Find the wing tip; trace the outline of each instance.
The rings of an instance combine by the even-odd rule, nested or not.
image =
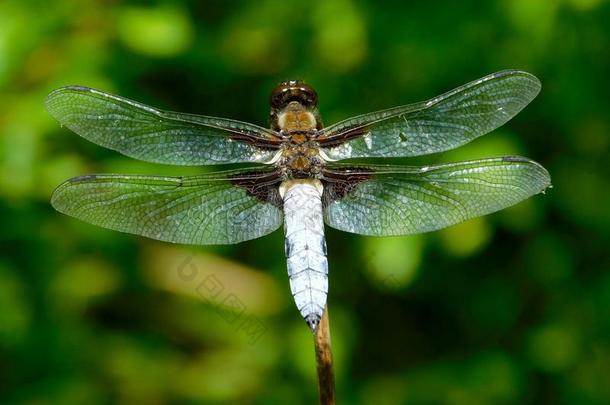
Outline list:
[[[104,95],[105,93],[99,91],[93,88],[88,87],[79,85],[69,85],[60,87],[52,91],[45,97],[44,104],[47,112],[59,121],[61,115],[59,110],[55,110],[55,102],[62,97],[68,95],[81,94]]]
[[[81,93],[92,92],[95,90],[89,87],[78,85],[68,85],[66,86],[60,87],[52,91],[46,96],[46,100],[49,100],[54,98],[59,95],[63,94],[67,92],[77,92]]]
[[[61,117],[62,115],[60,110],[55,107],[57,107],[56,102],[60,99],[67,94],[75,92],[82,93],[92,92],[94,90],[86,86],[75,85],[70,85],[58,88],[52,91],[45,97],[44,104],[46,111],[54,118],[61,123]]]
[[[521,70],[517,69],[506,69],[492,74],[494,78],[501,78],[509,76],[517,76],[529,80],[532,85],[534,89],[533,95],[532,99],[540,92],[542,85],[540,80],[534,75],[526,71]]]
[[[99,178],[99,175],[91,174],[73,177],[66,180],[56,187],[51,196],[50,202],[54,209],[65,214],[65,210],[61,207],[64,207],[66,199],[67,192],[71,186],[77,183],[85,182],[95,180]]]
[[[499,79],[509,77],[519,77],[525,79],[529,82],[531,86],[531,90],[530,101],[534,99],[541,91],[542,85],[541,81],[534,75],[528,72],[522,70],[516,69],[506,69],[493,73],[487,76],[488,79]]]
[[[526,71],[518,69],[504,69],[499,71],[492,74],[492,76],[494,76],[498,78],[500,77],[511,76],[523,76],[534,79],[538,80],[538,78],[534,75]]]
[[[522,163],[527,164],[536,169],[540,179],[537,189],[539,190],[538,193],[544,193],[547,189],[552,188],[551,177],[549,172],[544,166],[537,162],[531,159],[521,156],[515,155],[513,156],[506,156],[502,157],[502,161],[510,163]]]
[[[70,180],[66,180],[58,186],[56,187],[51,196],[50,201],[51,206],[57,211],[61,213],[66,213],[64,201],[66,187],[69,185]]]

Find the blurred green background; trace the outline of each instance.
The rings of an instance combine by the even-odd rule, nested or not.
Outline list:
[[[538,76],[544,85],[540,96],[508,125],[456,151],[401,162],[421,163],[521,153],[542,163],[552,174],[554,188],[505,211],[430,234],[399,238],[366,238],[327,229],[331,291],[329,299],[339,401],[344,404],[494,404],[507,403],[610,404],[610,154],[610,3],[602,0],[519,0],[487,2],[262,1],[151,2],[2,0],[0,10],[0,403],[17,404],[283,404],[310,404],[318,401],[311,334],[294,306],[287,282],[282,232],[243,244],[210,248],[170,245],[98,228],[56,213],[48,203],[53,188],[68,177],[95,172],[168,174],[201,172],[204,168],[176,168],[138,162],[96,146],[61,127],[44,112],[43,99],[52,90],[68,83],[96,87],[165,109],[227,117],[267,125],[269,91],[279,80],[302,78],[319,90],[321,114],[327,124],[356,114],[430,98],[486,74],[506,68],[524,69]]]

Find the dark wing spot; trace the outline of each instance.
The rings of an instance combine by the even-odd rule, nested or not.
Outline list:
[[[85,181],[89,181],[94,180],[98,178],[98,175],[92,174],[88,174],[90,175],[85,175],[79,176],[69,179],[69,182],[73,183]]]
[[[326,206],[332,202],[343,198],[360,183],[361,183],[371,178],[374,174],[374,170],[370,168],[360,167],[355,166],[353,167],[347,167],[339,169],[323,170],[323,175],[322,180],[324,187],[323,203]]]
[[[266,137],[265,135],[247,132],[242,130],[243,131],[231,131],[231,135],[229,135],[229,139],[254,146],[264,150],[276,150],[280,148],[282,141],[279,137],[274,138]]]
[[[325,148],[337,146],[350,140],[364,135],[371,131],[367,125],[357,125],[359,126],[348,127],[344,129],[337,133],[326,135],[323,134],[316,139],[320,146]]]
[[[282,207],[283,203],[279,193],[279,185],[282,180],[281,175],[279,171],[267,172],[252,171],[252,172],[239,173],[228,178],[231,183],[236,186],[246,190],[247,195],[254,197],[261,201],[270,203],[278,207]]]
[[[520,156],[506,156],[502,158],[503,161],[508,162],[523,162],[527,163],[531,161],[530,160]]]
[[[72,86],[67,86],[68,89],[76,91],[85,92],[91,92],[92,90],[91,88],[83,86],[77,85],[70,85]]]

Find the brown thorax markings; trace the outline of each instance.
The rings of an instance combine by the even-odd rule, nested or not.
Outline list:
[[[292,140],[283,143],[281,151],[281,156],[277,164],[278,167],[286,178],[319,178],[324,162],[319,152],[319,148],[314,140],[307,139],[299,143]]]
[[[315,126],[315,120],[313,127],[309,116],[305,121],[297,122],[298,119],[302,119],[305,114],[310,115],[310,113],[290,112],[285,112],[281,117],[286,121],[283,129],[279,132],[285,140],[280,149],[281,156],[276,164],[286,178],[319,178],[324,161],[320,154],[320,149],[316,139],[319,133]]]
[[[284,81],[272,91],[270,99],[271,109],[271,128],[278,131],[282,139],[282,144],[277,159],[275,163],[284,179],[299,178],[320,178],[324,160],[320,153],[320,149],[316,140],[322,127],[317,108],[317,95],[311,87],[300,81]]]

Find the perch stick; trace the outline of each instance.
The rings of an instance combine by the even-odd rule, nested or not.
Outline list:
[[[329,323],[328,309],[326,307],[314,336],[314,340],[317,371],[319,395],[321,405],[335,405],[335,387],[331,346],[331,341]]]

